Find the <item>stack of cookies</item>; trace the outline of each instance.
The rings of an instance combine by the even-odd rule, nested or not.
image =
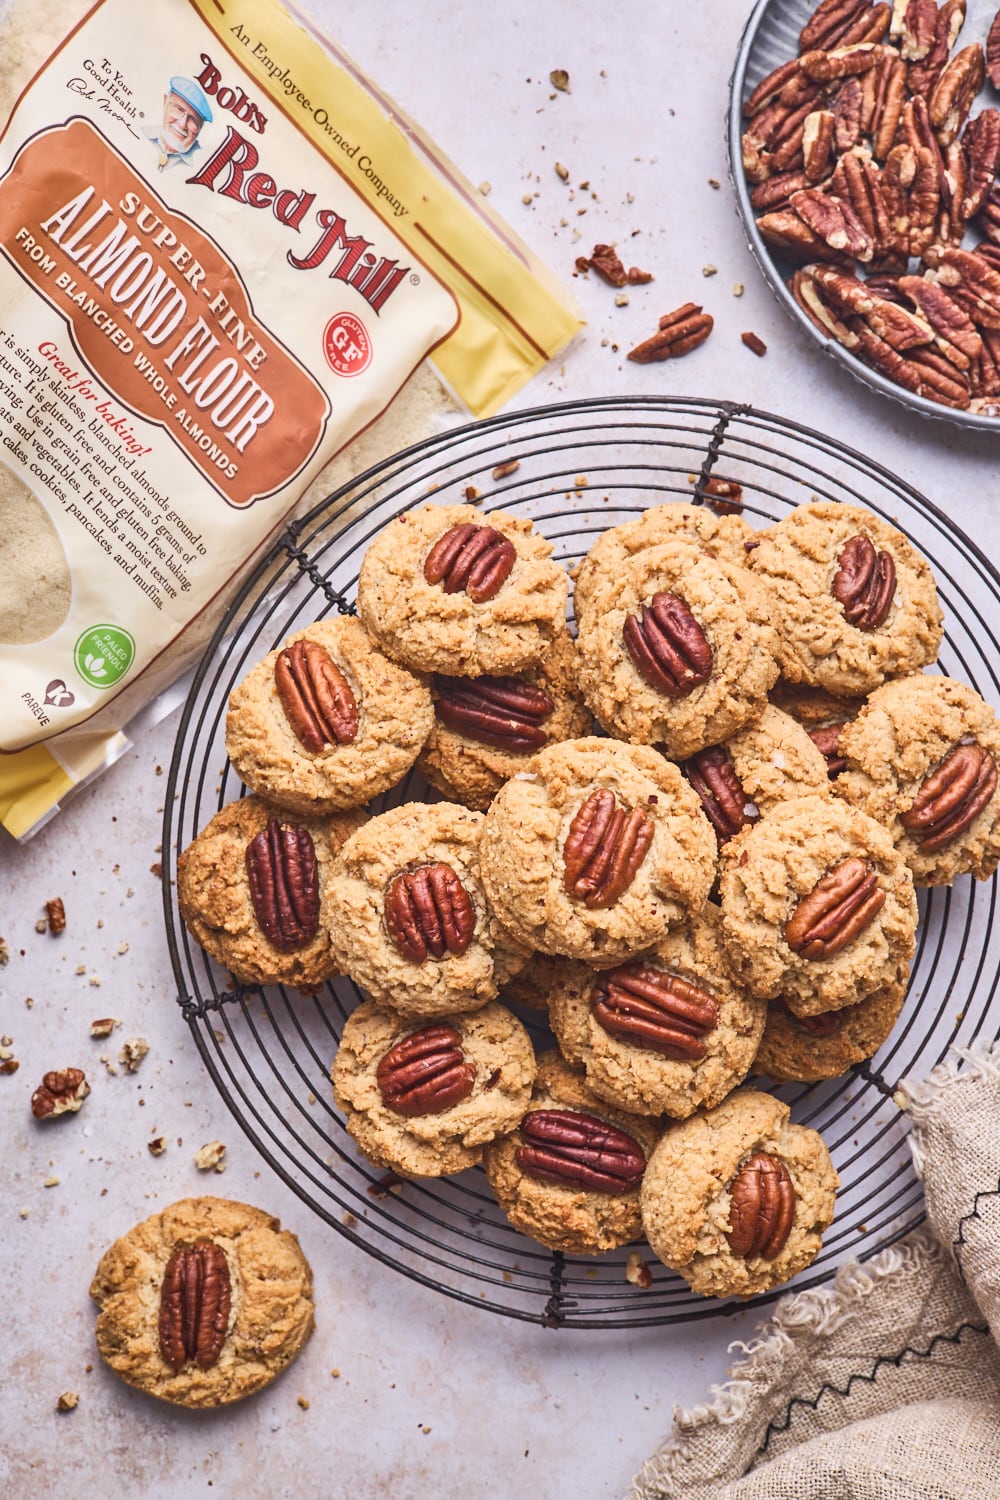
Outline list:
[[[790,1122],[787,1106],[746,1078],[817,1082],[874,1055],[903,1007],[917,925],[916,886],[991,875],[1000,859],[1000,723],[971,687],[924,672],[939,650],[942,620],[930,567],[901,533],[861,508],[810,502],[763,531],[699,505],[665,504],[601,535],[574,574],[575,639],[565,625],[569,578],[529,521],[468,506],[428,505],[394,519],[367,549],[358,584],[358,617],[315,623],[260,662],[232,694],[227,721],[228,754],[251,794],[219,813],[180,858],[180,910],[195,938],[242,982],[316,989],[334,974],[347,974],[367,995],[348,1018],[332,1068],[335,1102],[368,1159],[407,1178],[453,1174],[480,1162],[511,1224],[551,1249],[593,1254],[646,1236],[655,1253],[705,1295],[749,1297],[783,1282],[813,1260],[832,1217],[837,1177],[819,1134]],[[408,802],[371,817],[364,809],[416,767],[444,801]],[[545,1009],[556,1045],[538,1056],[513,1006]]]

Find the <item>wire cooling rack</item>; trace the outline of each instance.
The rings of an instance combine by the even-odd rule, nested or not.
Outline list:
[[[193,942],[176,913],[176,854],[242,788],[226,758],[223,735],[228,694],[255,662],[294,631],[330,613],[352,611],[360,562],[368,543],[391,518],[417,503],[474,500],[485,514],[499,507],[534,521],[567,567],[584,555],[599,530],[637,517],[650,505],[682,499],[703,504],[709,476],[740,482],[748,521],[768,525],[811,497],[863,505],[904,530],[933,565],[947,624],[938,668],[971,684],[996,708],[1000,703],[1000,645],[994,633],[1000,578],[979,548],[930,502],[871,460],[820,434],[747,406],[709,400],[654,398],[591,400],[538,408],[464,426],[416,445],[360,475],[287,529],[237,597],[200,664],[181,720],[169,776],[163,839],[165,920],[180,1005],[207,1069],[234,1116],[271,1168],[330,1225],[387,1266],[463,1302],[543,1325],[603,1328],[682,1323],[722,1315],[744,1305],[699,1299],[645,1249],[653,1284],[644,1290],[626,1280],[627,1249],[593,1258],[555,1255],[513,1230],[499,1211],[482,1171],[391,1186],[356,1150],[333,1103],[328,1073],[345,1019],[361,997],[351,982],[338,978],[312,999],[280,986],[240,987]],[[900,1078],[925,1074],[950,1048],[999,1034],[997,885],[964,879],[952,888],[921,891],[917,954],[904,1010],[891,1037],[875,1058],[829,1084],[776,1088],[798,1121],[822,1132],[841,1178],[836,1217],[817,1261],[792,1284],[799,1289],[821,1283],[847,1258],[874,1255],[922,1220],[922,1200],[894,1096]],[[429,795],[413,773],[371,811]],[[539,1046],[552,1044],[535,1011],[520,1011]]]

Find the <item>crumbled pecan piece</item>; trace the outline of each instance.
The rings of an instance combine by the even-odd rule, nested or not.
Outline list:
[[[741,341],[750,351],[759,357],[763,357],[767,352],[767,345],[754,331],[744,331],[741,335]]]
[[[66,915],[62,898],[57,897],[45,902],[49,932],[57,936],[64,931],[66,926]]]
[[[74,1067],[46,1072],[41,1083],[34,1091],[31,1098],[31,1112],[37,1120],[49,1120],[65,1114],[78,1112],[91,1089],[82,1070]]]

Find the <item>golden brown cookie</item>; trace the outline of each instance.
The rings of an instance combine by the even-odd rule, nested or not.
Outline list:
[[[778,673],[775,636],[766,595],[753,574],[707,555],[685,539],[644,548],[600,582],[592,581],[588,608],[579,623],[578,646],[582,660],[581,683],[588,704],[607,732],[632,742],[659,745],[671,758],[682,759],[707,746],[719,743],[761,712]]]
[[[681,764],[681,768],[696,790],[721,845],[780,802],[796,796],[829,792],[827,759],[800,724],[771,704],[766,705],[760,715],[729,737],[724,744],[705,748]]]
[[[100,1310],[95,1335],[102,1358],[125,1383],[166,1401],[191,1408],[215,1407],[245,1398],[272,1382],[295,1358],[313,1330],[312,1273],[296,1239],[275,1217],[253,1206],[212,1197],[184,1199],[142,1221],[111,1245],[102,1257],[89,1290]]]
[[[704,903],[715,874],[715,839],[697,796],[674,765],[649,748],[590,736],[540,750],[531,767],[503,785],[487,812],[482,847],[483,880],[489,898],[501,921],[525,948],[566,955],[602,968],[622,961],[643,950]]]
[[[745,1078],[753,1064],[764,1027],[766,1003],[737,988],[727,976],[717,936],[718,914],[708,905],[701,915],[670,933],[657,947],[619,967],[598,972],[567,960],[549,996],[549,1020],[566,1061],[584,1069],[588,1086],[601,1098],[633,1113],[685,1118],[697,1109],[717,1104]]]
[[[441,1176],[476,1166],[487,1143],[516,1127],[527,1108],[536,1071],[535,1055],[529,1035],[514,1014],[494,1001],[469,1014],[448,1016],[417,1024],[365,1001],[347,1018],[332,1069],[335,1101],[345,1114],[348,1131],[370,1160],[405,1177]]]
[[[415,670],[465,676],[516,672],[538,661],[564,628],[569,583],[565,570],[551,558],[552,545],[527,521],[499,510],[483,515],[473,506],[428,505],[402,514],[385,526],[365,553],[359,576],[357,605],[362,620],[387,653]]]
[[[746,558],[745,543],[755,535],[752,529],[739,515],[717,515],[707,505],[694,505],[687,501],[652,506],[638,519],[609,528],[600,533],[574,573],[573,590],[574,611],[578,622],[588,613],[595,591],[599,592],[605,580],[616,575],[636,554],[651,546],[684,538],[709,556],[741,568]]]
[[[178,859],[177,897],[180,914],[195,940],[239,980],[248,984],[280,983],[312,990],[337,972],[330,931],[337,920],[326,890],[326,874],[339,847],[366,819],[361,811],[349,811],[316,819],[292,815],[251,794],[221,809],[183,852]]]
[[[916,673],[883,685],[871,694],[861,714],[840,733],[839,744],[848,766],[836,783],[837,795],[869,814],[888,829],[919,886],[947,885],[967,872],[982,881],[992,876],[1000,860],[1000,723],[990,706],[968,685],[948,677]]]
[[[652,1121],[626,1113],[597,1098],[587,1087],[580,1072],[570,1068],[555,1052],[541,1055],[530,1105],[518,1129],[485,1147],[483,1166],[503,1212],[516,1229],[552,1249],[577,1254],[591,1254],[624,1245],[641,1234],[639,1193],[644,1167],[660,1133]]]
[[[802,726],[826,759],[829,779],[834,780],[847,766],[839,748],[839,735],[841,730],[857,716],[866,701],[863,697],[839,697],[822,689],[808,687],[779,678],[770,695],[771,702]]]
[[[930,566],[902,533],[865,509],[818,500],[798,507],[773,526],[758,532],[747,560],[750,571],[766,582],[774,607],[782,675],[791,681],[819,687],[843,696],[866,694],[891,676],[919,669],[935,660],[942,636],[942,617]]]
[[[373,818],[344,844],[328,875],[326,894],[335,918],[330,940],[337,964],[381,1005],[407,1016],[438,1016],[473,1011],[495,997],[502,982],[527,960],[495,918],[483,888],[479,864],[484,815],[452,803],[410,803],[397,807]]]
[[[431,688],[434,705],[434,726],[418,760],[418,768],[430,783],[447,798],[484,811],[502,783],[525,768],[534,752],[546,745],[585,735],[593,728],[592,716],[579,695],[579,666],[575,644],[566,631],[552,645],[540,663],[513,676],[489,676],[470,678],[435,676]]]
[[[779,1286],[810,1264],[820,1251],[823,1233],[832,1221],[838,1178],[820,1134],[790,1122],[788,1105],[754,1089],[741,1089],[713,1109],[668,1127],[647,1165],[641,1197],[643,1227],[654,1253],[702,1296],[748,1298]]]
[[[886,986],[903,972],[914,952],[917,908],[911,876],[885,829],[869,816],[828,795],[813,795],[782,802],[722,848],[720,884],[724,951],[731,970],[751,991],[768,999],[781,995],[795,1014],[810,1015],[843,1007]]]
[[[754,1065],[754,1071],[778,1082],[814,1082],[841,1076],[853,1065],[871,1058],[888,1038],[903,1006],[907,985],[905,976],[857,1003],[836,1011],[798,1017],[779,1000],[769,1002],[764,1033]]]
[[[290,637],[281,649],[270,653],[252,669],[230,696],[226,721],[226,747],[235,770],[244,783],[280,806],[311,816],[362,805],[396,784],[412,766],[433,724],[431,701],[426,679],[389,660],[378,648],[358,620],[343,616],[314,624]]]

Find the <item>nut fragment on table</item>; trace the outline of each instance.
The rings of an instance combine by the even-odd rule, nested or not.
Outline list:
[[[119,1054],[119,1061],[128,1073],[136,1073],[149,1051],[149,1044],[144,1038],[136,1037],[125,1040]]]
[[[105,1017],[92,1020],[89,1033],[92,1038],[105,1038],[111,1034],[114,1029],[122,1024],[121,1019],[113,1017]]]
[[[56,1404],[56,1411],[62,1413],[67,1413],[73,1411],[79,1405],[79,1395],[74,1391],[66,1391],[59,1395]]]
[[[48,1120],[65,1114],[78,1112],[91,1089],[81,1069],[71,1068],[46,1072],[41,1083],[34,1091],[31,1098],[31,1112],[37,1120]]]
[[[213,1140],[197,1150],[194,1157],[196,1168],[200,1171],[211,1171],[222,1172],[225,1168],[224,1159],[226,1152],[226,1146],[218,1140]]]
[[[64,931],[66,926],[66,916],[62,898],[56,897],[45,903],[49,931],[54,935],[58,935]]]

